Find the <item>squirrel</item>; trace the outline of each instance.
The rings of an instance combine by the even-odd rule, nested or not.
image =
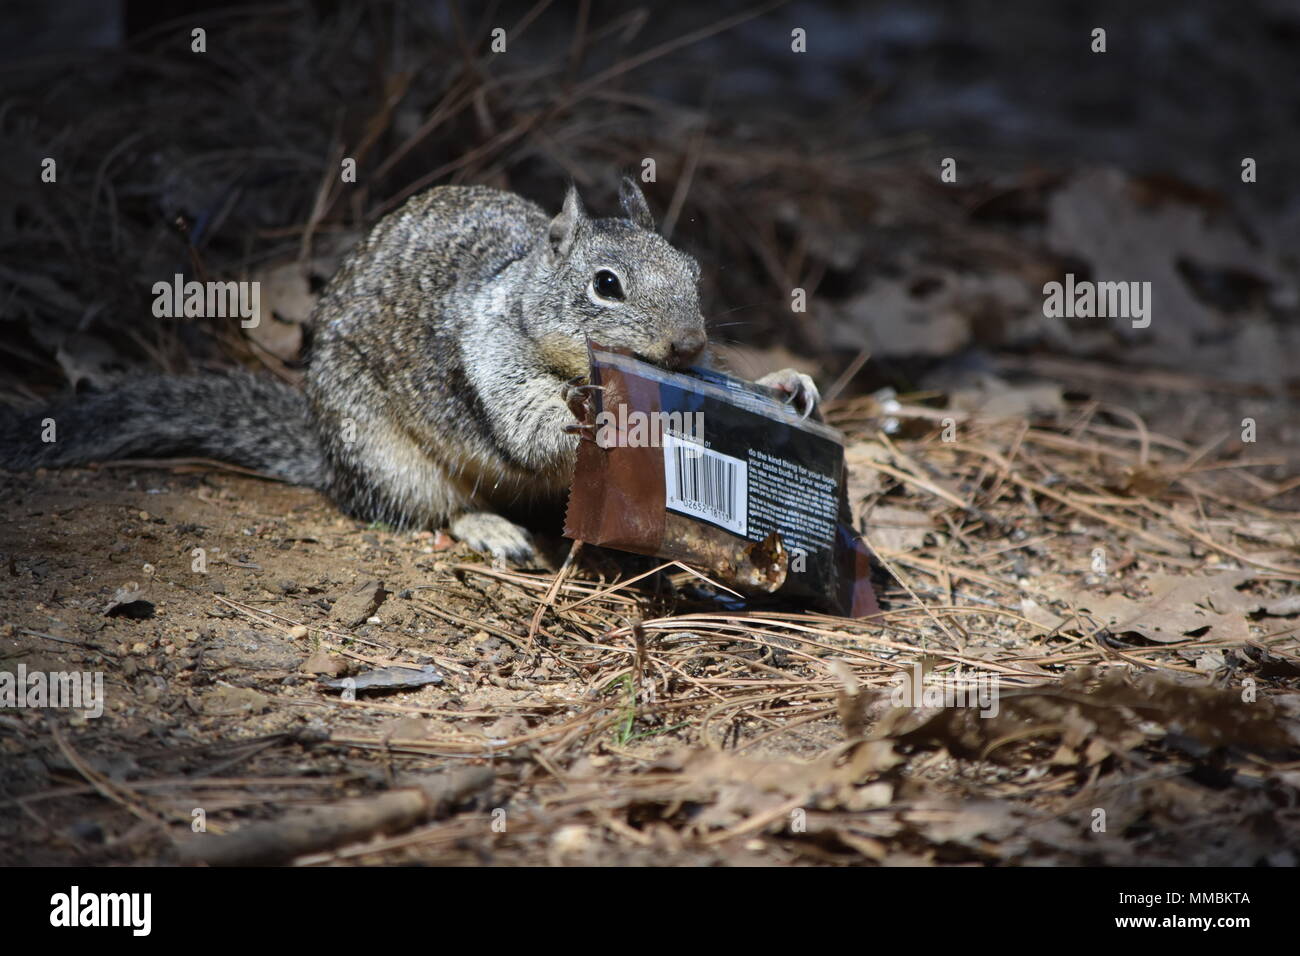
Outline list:
[[[523,564],[535,555],[530,532],[500,514],[501,510],[564,500],[580,439],[567,401],[588,373],[587,338],[631,350],[647,360],[674,370],[708,363],[707,336],[698,298],[699,264],[660,236],[639,184],[625,176],[618,191],[623,218],[589,218],[573,185],[554,218],[519,195],[483,186],[440,186],[418,195],[378,222],[329,281],[311,316],[314,334],[303,390],[247,371],[181,376],[155,376],[0,419],[0,464],[12,469],[71,465],[134,456],[204,455],[324,491],[349,515],[402,528],[443,528],[479,552]],[[811,412],[819,397],[809,376],[787,369],[759,378]],[[44,420],[53,418],[56,441],[41,440]]]

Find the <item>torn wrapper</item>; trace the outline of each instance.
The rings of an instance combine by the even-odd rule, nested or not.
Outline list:
[[[845,492],[843,443],[839,433],[818,421],[801,418],[770,389],[711,371],[670,372],[621,352],[591,344],[591,388],[571,407],[585,426],[566,515],[565,536],[603,546],[680,561],[751,595],[768,593],[808,600],[833,613],[856,617],[880,613],[870,581],[870,551],[851,525]]]

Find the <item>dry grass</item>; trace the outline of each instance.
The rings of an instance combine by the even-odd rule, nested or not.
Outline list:
[[[895,578],[880,619],[855,621],[787,610],[724,611],[705,598],[697,573],[670,564],[634,577],[604,574],[600,561],[581,554],[556,573],[516,572],[476,563],[451,564],[411,600],[424,618],[502,641],[510,650],[486,678],[471,658],[436,657],[456,685],[495,684],[515,703],[472,712],[302,697],[306,708],[461,719],[438,731],[333,732],[327,745],[413,768],[485,763],[496,770],[495,796],[471,810],[394,835],[300,858],[305,863],[458,858],[465,852],[560,863],[769,859],[788,862],[1191,863],[1285,862],[1300,820],[1260,794],[1295,791],[1300,628],[1285,600],[1300,579],[1294,515],[1268,507],[1279,486],[1249,476],[1250,461],[1222,461],[1149,431],[1137,417],[1093,404],[1065,409],[1058,423],[959,415],[961,439],[945,443],[928,424],[911,437],[888,437],[870,427],[878,410],[863,398],[831,406],[828,417],[849,430],[855,484],[875,487],[858,503],[865,514],[884,506],[911,510],[923,520],[901,526],[924,537],[904,548],[875,547]],[[893,706],[900,675],[919,663],[929,684],[946,678],[963,687],[996,677],[998,713],[960,706]],[[348,632],[322,634],[352,659],[376,665],[409,659],[410,649],[370,644],[359,654]],[[1171,608],[1161,604],[1154,583],[1167,573],[1205,586]],[[1090,610],[1102,599],[1126,595],[1143,614],[1125,624]],[[505,735],[464,724],[473,713],[523,718]],[[936,410],[903,406],[903,421],[923,421]],[[491,807],[506,808],[507,831],[493,832]],[[1203,613],[1189,633],[1176,633],[1187,612]],[[1159,641],[1141,636],[1172,614]],[[868,540],[890,528],[867,519]],[[275,628],[293,625],[248,609]]]

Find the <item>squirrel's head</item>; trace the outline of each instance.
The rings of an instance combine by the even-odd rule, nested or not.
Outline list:
[[[546,361],[558,371],[573,376],[585,374],[588,367],[586,336],[604,345],[629,348],[650,361],[675,369],[699,362],[707,342],[698,296],[699,264],[659,236],[644,196],[634,179],[624,177],[619,192],[625,218],[593,219],[587,216],[575,187],[570,187],[561,210],[550,223],[541,256],[543,275],[540,306],[544,316],[533,316],[546,324],[535,333]]]

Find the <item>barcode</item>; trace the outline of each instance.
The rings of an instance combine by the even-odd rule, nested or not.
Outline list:
[[[664,433],[663,438],[666,494],[666,507],[672,511],[704,519],[743,537],[746,533],[747,499],[747,462]]]

